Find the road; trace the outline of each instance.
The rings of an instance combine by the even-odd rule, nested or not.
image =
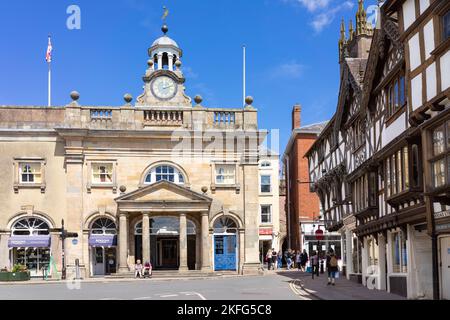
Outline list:
[[[264,276],[234,277],[188,280],[142,280],[97,282],[93,283],[84,282],[78,283],[61,283],[8,285],[0,284],[0,300],[14,300],[18,299],[25,300],[311,300],[315,299],[301,289],[294,277],[273,274]]]

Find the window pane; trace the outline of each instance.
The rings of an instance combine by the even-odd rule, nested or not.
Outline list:
[[[433,131],[433,145],[434,155],[438,155],[444,152],[444,127],[442,126],[440,127],[439,127]]]
[[[219,184],[234,184],[235,182],[235,166],[233,165],[222,165],[216,167],[216,183]]]
[[[408,151],[408,147],[404,147],[403,150],[403,171],[404,181],[405,185],[404,186],[405,188],[409,188],[409,165],[408,161],[409,161]]]
[[[401,160],[402,162],[401,153],[402,153],[400,149],[397,154],[397,181],[398,187],[397,189],[399,193],[404,190],[403,189],[402,170],[402,165]]]
[[[406,100],[405,95],[406,97],[405,90],[405,77],[402,75],[400,78],[399,98],[400,106],[404,105],[404,104]]]
[[[398,97],[399,87],[398,80],[395,81],[394,90],[394,112],[396,111],[399,106],[399,95]]]
[[[433,175],[434,188],[435,187],[440,187],[444,185],[445,185],[445,158],[432,163]]]
[[[444,40],[448,39],[450,36],[450,11],[448,11],[443,17],[443,34]]]

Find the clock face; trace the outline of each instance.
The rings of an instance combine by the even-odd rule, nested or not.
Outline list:
[[[177,88],[175,81],[171,78],[166,76],[162,76],[155,79],[152,84],[152,90],[154,95],[158,98],[163,100],[167,100],[172,98],[175,96]]]

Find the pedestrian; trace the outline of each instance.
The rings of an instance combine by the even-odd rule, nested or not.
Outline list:
[[[338,264],[338,260],[335,254],[333,249],[330,249],[328,254],[326,258],[326,266],[328,274],[328,285],[332,285],[335,286],[335,281],[337,272],[339,271]]]
[[[277,253],[273,247],[272,249],[272,265],[274,270],[276,270],[278,268],[277,263]]]
[[[303,272],[305,272],[306,268],[306,264],[308,260],[308,255],[305,249],[304,249],[301,255],[301,267]]]
[[[297,266],[297,268],[300,272],[301,268],[301,254],[299,250],[298,250],[295,257],[295,261]]]
[[[146,261],[144,265],[144,278],[149,277],[147,278],[151,278],[152,274],[152,266],[150,262],[148,261]]]
[[[143,267],[141,261],[142,260],[137,260],[136,264],[135,265],[135,278],[140,278],[142,277],[142,273]]]
[[[272,264],[272,250],[269,249],[266,255],[266,259],[268,264],[268,270],[271,270]]]
[[[311,258],[310,257],[311,270],[313,274],[318,274],[318,256],[316,251],[313,251]]]
[[[292,266],[293,261],[292,260],[292,250],[290,249],[289,248],[286,255],[287,255],[286,261],[287,259],[287,270],[290,270]]]
[[[278,269],[281,269],[283,264],[282,262],[283,258],[282,250],[280,250],[277,255],[278,260],[277,265]]]

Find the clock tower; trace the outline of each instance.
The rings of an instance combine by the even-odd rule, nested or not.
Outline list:
[[[151,107],[192,107],[191,98],[185,95],[185,89],[184,85],[185,79],[181,69],[181,64],[182,51],[174,40],[167,36],[168,28],[165,23],[162,28],[163,36],[155,40],[148,51],[149,57],[148,63],[148,68],[143,78],[144,82],[144,93],[137,98],[136,106]]]

